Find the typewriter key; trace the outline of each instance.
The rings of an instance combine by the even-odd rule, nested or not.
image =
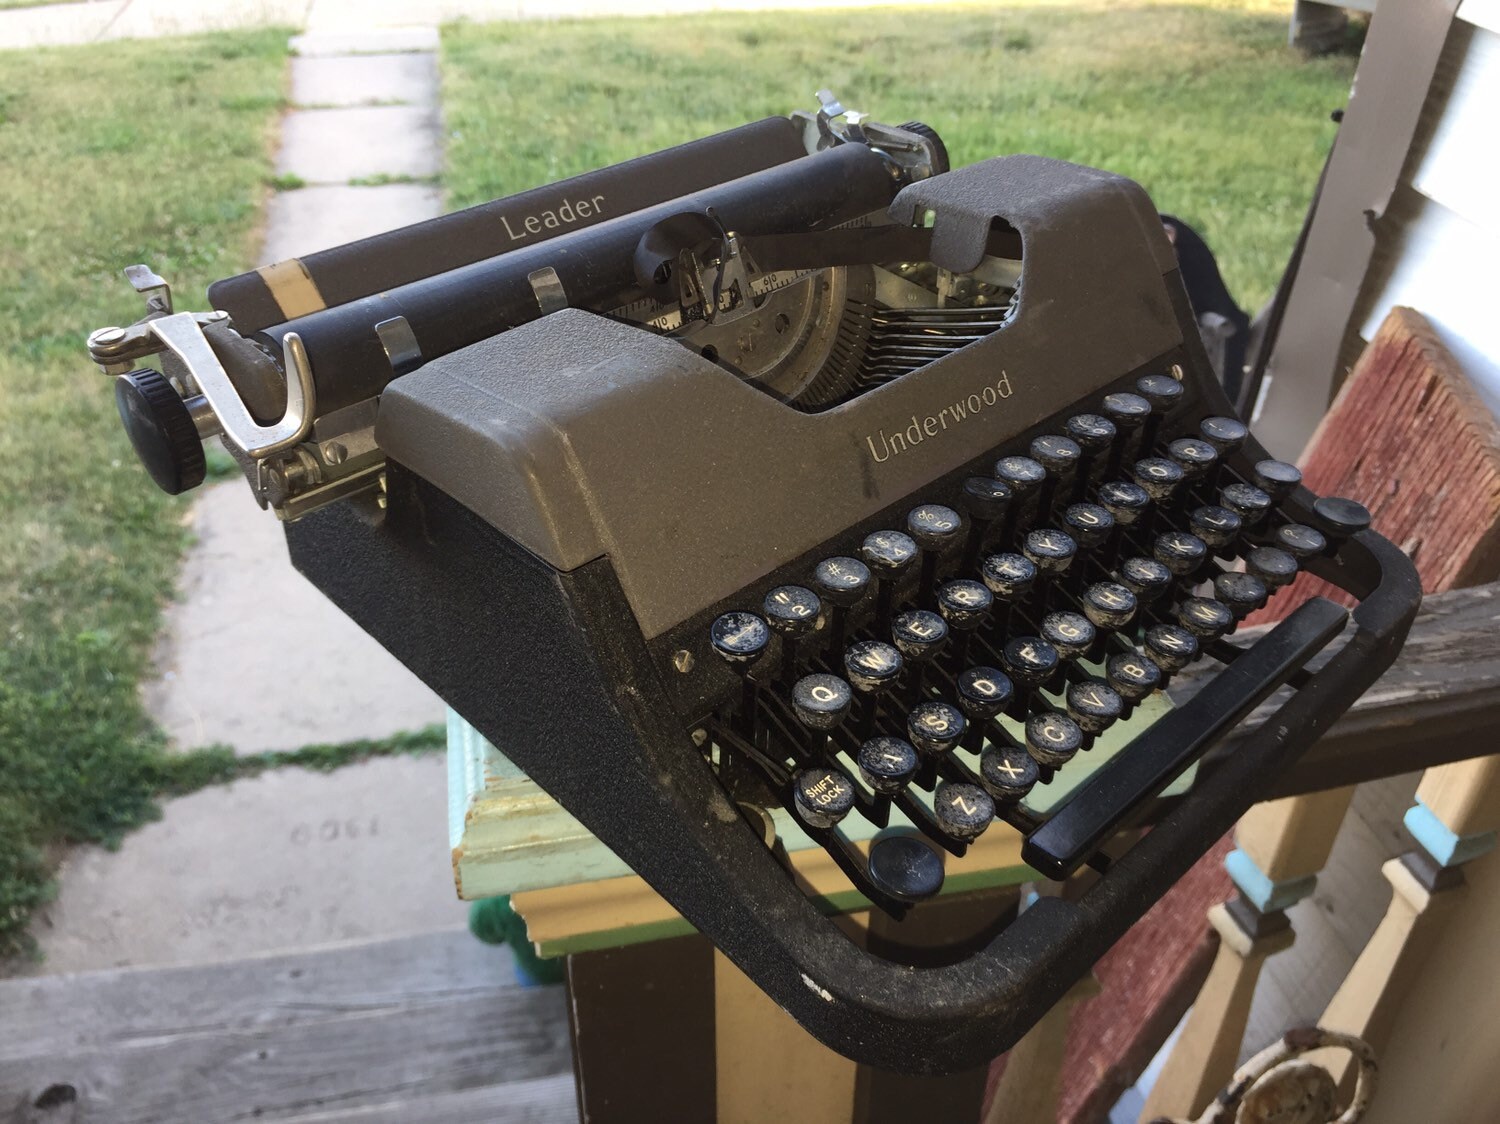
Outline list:
[[[1014,689],[1010,679],[998,669],[984,666],[966,668],[957,678],[957,687],[959,706],[971,721],[982,723],[998,716],[1005,708],[1013,697]]]
[[[1070,438],[1056,435],[1042,435],[1032,441],[1029,448],[1030,456],[1047,470],[1048,476],[1041,489],[1037,509],[1039,518],[1045,518],[1052,509],[1059,483],[1076,468],[1082,457],[1082,448]]]
[[[1139,604],[1149,605],[1162,595],[1171,585],[1173,578],[1171,571],[1159,561],[1142,557],[1132,557],[1124,560],[1116,575],[1120,583],[1134,594]]]
[[[817,627],[821,610],[821,603],[815,593],[803,587],[788,585],[774,588],[764,598],[763,611],[770,626],[781,635],[783,644],[782,677],[789,681],[796,663],[800,639],[808,635]]]
[[[1123,584],[1111,582],[1099,582],[1091,585],[1083,592],[1082,603],[1085,615],[1097,628],[1115,630],[1124,629],[1135,616],[1138,605],[1137,599],[1131,590]]]
[[[1038,569],[1031,561],[1022,555],[1011,553],[1003,553],[988,556],[981,565],[981,578],[997,599],[1012,602],[1022,599],[1030,592],[1038,576]]]
[[[1009,508],[1013,494],[1009,485],[993,477],[972,476],[965,479],[960,495],[960,505],[969,516],[970,524],[962,562],[962,570],[971,570],[978,558],[989,530],[995,521],[1001,519]]]
[[[1274,538],[1275,545],[1300,561],[1304,561],[1322,554],[1327,550],[1327,539],[1321,532],[1301,524],[1286,524],[1277,529]]]
[[[892,625],[892,638],[895,645],[905,659],[914,663],[929,659],[941,649],[949,634],[947,622],[937,613],[927,610],[909,610],[896,615]]]
[[[1069,661],[1082,658],[1094,643],[1096,632],[1094,624],[1085,616],[1069,611],[1048,613],[1041,622],[1040,630],[1044,639],[1055,648],[1061,658]]]
[[[855,789],[850,780],[837,770],[823,767],[802,770],[794,779],[794,803],[799,816],[807,825],[816,829],[827,829],[833,827],[847,815],[855,804]]]
[[[1109,537],[1115,525],[1115,520],[1108,510],[1099,504],[1081,502],[1072,504],[1062,512],[1063,529],[1084,549],[1091,549],[1102,545]]]
[[[958,708],[948,703],[934,700],[920,703],[909,712],[907,720],[908,739],[921,753],[934,756],[949,752],[958,744],[965,734],[967,723],[965,717]]]
[[[865,538],[860,548],[861,558],[877,578],[877,597],[876,628],[883,629],[889,625],[895,586],[919,553],[916,542],[909,536],[899,531],[881,530],[872,533]]]
[[[1144,698],[1160,685],[1162,670],[1150,659],[1138,653],[1132,652],[1113,655],[1106,662],[1106,679],[1108,684],[1125,702],[1133,704]]]
[[[1038,763],[1051,769],[1060,768],[1073,758],[1082,746],[1083,733],[1075,721],[1063,714],[1050,712],[1031,716],[1025,724],[1025,737],[1027,750]]]
[[[1353,500],[1341,497],[1325,496],[1316,500],[1313,505],[1313,513],[1326,535],[1337,542],[1366,530],[1371,524],[1371,515],[1367,508]]]
[[[1220,504],[1240,517],[1245,528],[1253,528],[1263,519],[1272,506],[1272,500],[1269,494],[1255,486],[1236,482],[1225,486],[1220,493]]]
[[[742,611],[731,611],[716,618],[710,627],[710,641],[715,652],[729,664],[747,668],[763,655],[770,642],[770,630],[765,620],[756,614]]]
[[[1204,418],[1199,427],[1201,436],[1215,447],[1222,456],[1236,451],[1243,445],[1249,434],[1248,428],[1237,418],[1218,416]]]
[[[1115,440],[1118,431],[1114,423],[1099,414],[1086,413],[1070,416],[1063,425],[1068,437],[1078,445],[1085,455],[1096,454],[1108,448],[1111,442]]]
[[[962,529],[962,521],[959,513],[945,506],[936,504],[922,504],[912,509],[908,514],[906,522],[907,532],[923,551],[941,553],[955,544]]]
[[[929,899],[940,891],[944,880],[943,862],[932,848],[912,834],[882,836],[871,845],[867,867],[870,878],[876,887],[900,901],[914,903]]]
[[[970,842],[982,834],[993,820],[995,808],[992,798],[979,785],[945,782],[938,785],[934,798],[933,810],[939,824],[950,837],[963,842]]]
[[[1164,413],[1170,412],[1183,397],[1184,389],[1181,383],[1170,375],[1160,374],[1141,376],[1136,383],[1136,391],[1148,401],[1155,412]]]
[[[1245,559],[1246,571],[1261,580],[1270,592],[1286,586],[1296,577],[1298,566],[1296,559],[1288,552],[1275,547],[1259,547],[1250,551]]]
[[[1175,575],[1181,577],[1193,574],[1203,565],[1209,555],[1207,545],[1195,535],[1180,531],[1168,531],[1157,536],[1153,543],[1153,556]]]
[[[813,586],[822,598],[832,606],[829,644],[829,649],[836,652],[843,650],[846,635],[848,610],[862,599],[871,581],[871,570],[858,559],[840,556],[823,559],[814,569]]]
[[[1240,620],[1265,604],[1268,598],[1268,591],[1264,582],[1253,574],[1233,571],[1216,574],[1213,585],[1216,599],[1229,608],[1236,620]]]
[[[1182,468],[1172,460],[1158,457],[1149,457],[1135,462],[1130,474],[1135,483],[1144,490],[1153,502],[1160,504],[1167,502],[1186,477]]]
[[[1017,455],[1008,455],[998,459],[993,468],[995,478],[1008,486],[1012,490],[1013,500],[1006,513],[998,542],[1003,545],[1011,543],[1015,536],[1018,519],[1027,505],[1026,501],[1039,489],[1048,476],[1042,465],[1028,457]]]
[[[1177,618],[1179,625],[1202,642],[1220,638],[1234,625],[1234,618],[1228,607],[1219,601],[1210,598],[1192,597],[1183,601],[1179,607]]]
[[[1192,533],[1204,541],[1211,549],[1220,550],[1231,545],[1240,533],[1242,522],[1239,516],[1226,508],[1216,505],[1205,505],[1194,509],[1189,516],[1189,528]]]
[[[878,736],[865,741],[859,748],[855,759],[862,778],[877,794],[890,795],[904,788],[916,773],[919,765],[919,758],[915,749],[903,738],[888,736]]]
[[[1169,624],[1159,624],[1148,629],[1144,637],[1144,646],[1147,656],[1166,673],[1170,674],[1180,670],[1197,656],[1199,648],[1198,640],[1193,634],[1181,626]]]
[[[1038,637],[1014,637],[1005,644],[1001,657],[1002,667],[1014,682],[1028,688],[1040,686],[1048,680],[1058,668],[1060,657],[1056,648],[1049,642]]]
[[[838,726],[847,716],[852,705],[853,697],[850,685],[836,675],[816,673],[800,678],[792,689],[792,704],[795,715],[802,724],[812,730],[826,732]]]
[[[952,629],[960,631],[970,631],[981,626],[993,603],[994,597],[990,590],[981,582],[969,579],[955,579],[943,583],[937,590],[937,602],[939,611]]]
[[[1253,483],[1278,501],[1287,498],[1301,484],[1302,474],[1296,466],[1279,460],[1267,459],[1259,462],[1255,465],[1252,474]]]
[[[1189,437],[1176,439],[1170,442],[1167,449],[1169,458],[1181,467],[1189,479],[1195,479],[1208,473],[1217,463],[1219,454],[1212,444],[1203,439]]]
[[[877,692],[892,685],[901,672],[903,663],[901,654],[895,646],[878,641],[864,640],[857,641],[846,649],[844,661],[848,682],[857,690],[867,693]]]
[[[1150,498],[1145,489],[1129,481],[1116,480],[1103,483],[1098,490],[1098,502],[1108,512],[1116,523],[1122,526],[1132,526],[1150,507]]]
[[[1027,533],[1023,547],[1023,553],[1041,575],[1055,575],[1064,572],[1072,562],[1077,552],[1077,546],[1070,535],[1052,528],[1041,528]]]
[[[1126,392],[1107,394],[1102,402],[1102,413],[1116,426],[1120,436],[1113,444],[1105,471],[1106,476],[1115,476],[1121,464],[1127,443],[1126,438],[1143,427],[1146,421],[1151,415],[1151,405],[1144,397]]]
[[[981,784],[998,804],[1018,803],[1030,792],[1040,778],[1036,760],[1021,747],[1007,746],[990,746],[982,753],[979,773]]]
[[[1083,733],[1092,736],[1100,734],[1123,714],[1124,704],[1118,693],[1098,679],[1089,679],[1081,682],[1071,684],[1066,693],[1066,705],[1068,716]]]

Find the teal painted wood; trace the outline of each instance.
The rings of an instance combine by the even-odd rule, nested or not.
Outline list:
[[[462,898],[469,900],[623,876],[632,871],[465,720],[450,710],[448,718],[449,830],[456,883]],[[1036,812],[1048,811],[1171,707],[1160,693],[1139,706],[1129,721],[1107,731],[1088,754],[1081,754],[1059,772],[1052,784],[1036,788],[1026,805]],[[778,808],[771,812],[777,833],[790,853],[815,846],[787,812]],[[846,823],[846,834],[855,841],[871,838],[877,830],[862,819]],[[1167,791],[1178,792],[1192,783],[1192,769]],[[1020,881],[1033,875],[1025,868],[1017,868],[1013,880]],[[893,826],[909,823],[898,813],[892,815]],[[1007,720],[1015,735],[1020,728]]]

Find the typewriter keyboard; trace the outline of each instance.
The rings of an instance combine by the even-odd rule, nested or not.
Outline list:
[[[854,816],[886,828],[895,808],[934,845],[958,856],[998,818],[1027,834],[1027,860],[1051,877],[1065,877],[1084,862],[1105,863],[1097,847],[1255,703],[1298,674],[1299,661],[1343,625],[1341,612],[1310,623],[1313,633],[1266,652],[1229,643],[1238,623],[1291,582],[1301,567],[1365,525],[1362,510],[1347,501],[1318,501],[1320,529],[1288,520],[1277,507],[1301,482],[1294,466],[1269,459],[1240,472],[1230,461],[1247,437],[1245,425],[1231,417],[1181,418],[1183,385],[1170,375],[1149,375],[1030,441],[1025,452],[998,456],[989,474],[969,476],[840,552],[816,560],[795,577],[710,622],[709,648],[738,677],[738,691],[698,727],[722,774],[731,761],[750,763],[809,835],[829,849],[859,890],[896,915],[942,887],[942,860],[910,835],[884,835],[864,857],[838,829]],[[1048,816],[1039,790],[1194,661],[1240,662],[1241,673],[1198,711],[1141,729],[1111,764],[1108,784],[1084,785]]]

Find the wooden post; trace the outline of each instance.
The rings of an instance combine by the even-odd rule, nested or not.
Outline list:
[[[1005,1069],[994,1092],[983,1124],[1015,1124],[1022,1122],[1041,1124],[1056,1120],[1068,1031],[1077,1004],[1098,993],[1099,985],[1091,973],[1077,982],[1032,1028],[1008,1054]]]

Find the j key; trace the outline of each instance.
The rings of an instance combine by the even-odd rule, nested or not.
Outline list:
[[[1327,550],[1328,544],[1326,537],[1314,528],[1299,524],[1285,524],[1277,529],[1273,538],[1274,544],[1300,561],[1304,561],[1323,554]]]
[[[1234,543],[1242,529],[1242,521],[1238,515],[1226,508],[1216,505],[1205,505],[1194,509],[1189,516],[1189,530],[1216,551],[1225,549]]]
[[[1179,625],[1167,624],[1157,624],[1146,631],[1143,644],[1147,657],[1166,673],[1171,674],[1180,670],[1197,657],[1199,646],[1198,640],[1193,633]]]
[[[1215,447],[1207,441],[1202,439],[1189,437],[1176,439],[1168,444],[1168,457],[1181,467],[1189,479],[1196,479],[1205,475],[1216,465],[1219,455]]]
[[[960,543],[963,529],[961,517],[955,510],[939,504],[922,504],[911,510],[907,515],[906,530],[922,551],[922,566],[918,596],[930,597],[940,556]]]
[[[862,778],[876,794],[889,795],[899,791],[907,785],[915,775],[920,764],[919,757],[913,746],[902,738],[890,736],[879,736],[867,740],[861,744],[855,759]]]
[[[1051,712],[1034,715],[1028,719],[1025,726],[1026,749],[1038,763],[1051,769],[1060,768],[1073,758],[1082,746],[1083,733],[1075,721],[1063,714]]]
[[[1094,643],[1096,632],[1094,624],[1086,617],[1074,612],[1064,611],[1046,614],[1041,623],[1042,638],[1054,647],[1061,658],[1069,661],[1083,658]]]
[[[844,663],[849,682],[855,689],[864,693],[876,693],[892,685],[900,674],[903,663],[901,653],[892,645],[872,640],[856,641],[846,649]]]
[[[1099,582],[1091,585],[1084,591],[1081,601],[1084,612],[1090,622],[1099,629],[1118,630],[1128,626],[1136,614],[1138,604],[1136,596],[1123,584],[1112,582]]]
[[[1130,557],[1122,562],[1116,575],[1122,585],[1135,595],[1138,605],[1150,605],[1171,587],[1173,577],[1172,572],[1158,560],[1141,557]]]
[[[1179,607],[1177,619],[1179,625],[1198,639],[1200,644],[1220,638],[1234,626],[1234,617],[1228,607],[1221,602],[1210,598],[1194,597],[1183,601]]]
[[[1203,540],[1192,534],[1180,531],[1167,531],[1158,536],[1153,543],[1153,557],[1180,578],[1192,574],[1202,567],[1208,556],[1208,549]]]
[[[825,602],[832,606],[829,644],[832,651],[840,651],[844,648],[848,610],[863,598],[872,580],[871,571],[865,563],[855,558],[838,556],[821,560],[814,569],[813,587]]]
[[[794,802],[798,815],[808,826],[819,829],[831,828],[844,818],[855,804],[855,790],[853,784],[839,770],[823,767],[816,767],[800,771],[794,779]]]
[[[1113,655],[1106,662],[1106,682],[1127,703],[1133,704],[1145,698],[1161,684],[1161,669],[1150,659],[1138,653],[1133,652]]]
[[[814,731],[827,732],[841,724],[849,713],[853,699],[852,690],[847,682],[835,675],[815,672],[798,680],[792,691],[792,706],[797,719],[805,726]]]
[[[909,536],[899,531],[879,530],[867,536],[860,547],[861,558],[877,579],[877,628],[888,627],[895,586],[919,555],[917,543]]]
[[[1127,443],[1126,438],[1142,428],[1152,413],[1151,404],[1140,395],[1125,392],[1106,395],[1100,411],[1115,425],[1120,436],[1114,443],[1106,469],[1106,476],[1113,476],[1120,466]]]
[[[1250,551],[1245,559],[1246,571],[1261,580],[1268,590],[1275,591],[1290,583],[1295,577],[1298,571],[1298,561],[1287,551],[1274,547],[1259,547]]]
[[[1254,574],[1231,571],[1218,574],[1214,579],[1214,590],[1216,599],[1229,608],[1236,620],[1240,620],[1265,604],[1268,598],[1268,591],[1264,582]]]
[[[981,835],[993,820],[995,808],[992,798],[980,787],[974,784],[945,782],[938,785],[934,798],[933,811],[939,825],[951,837],[962,842],[969,842]]]
[[[1069,567],[1077,553],[1077,544],[1067,533],[1051,528],[1039,528],[1028,533],[1023,544],[1023,554],[1036,568],[1040,574],[1049,576],[1063,573]]]
[[[732,611],[715,618],[710,627],[710,643],[716,654],[725,661],[740,675],[742,682],[739,721],[741,732],[752,738],[755,734],[754,723],[757,701],[757,685],[749,674],[752,667],[765,653],[770,644],[771,634],[770,627],[762,617],[746,611]]]
[[[1114,528],[1115,520],[1108,510],[1099,504],[1080,502],[1071,504],[1063,511],[1061,519],[1063,530],[1073,538],[1082,549],[1092,549],[1102,545],[1109,537]]]
[[[1030,456],[1047,470],[1048,475],[1039,497],[1038,510],[1039,516],[1044,518],[1051,509],[1060,482],[1076,469],[1082,457],[1082,448],[1070,438],[1057,435],[1042,435],[1032,441],[1029,448]]]
[[[1199,429],[1200,435],[1217,449],[1222,457],[1238,450],[1248,438],[1249,430],[1239,419],[1228,417],[1209,417],[1201,421]]]
[[[949,752],[960,742],[966,732],[967,724],[965,717],[958,708],[948,703],[934,700],[918,704],[908,713],[907,724],[908,739],[923,755],[936,756]]]
[[[1009,485],[993,477],[971,476],[965,480],[960,493],[960,505],[969,517],[969,532],[965,548],[962,569],[966,571],[971,570],[982,548],[990,527],[1004,516],[1009,508],[1014,494]]]
[[[1279,460],[1267,459],[1259,462],[1255,465],[1252,474],[1252,481],[1275,500],[1284,500],[1301,484],[1302,474],[1296,466]]]
[[[1167,502],[1186,478],[1182,468],[1172,460],[1158,457],[1148,457],[1136,462],[1131,471],[1132,480],[1143,489],[1154,503],[1161,504]]]
[[[929,610],[911,610],[898,614],[892,624],[892,638],[895,645],[905,659],[914,663],[920,663],[932,658],[943,646],[949,635],[948,625],[940,615]]]
[[[763,600],[763,611],[770,626],[782,636],[783,648],[782,674],[785,679],[790,677],[797,658],[799,641],[816,630],[822,606],[820,600],[814,592],[801,586],[787,585],[772,589]]]
[[[998,804],[1012,804],[1021,801],[1032,789],[1039,779],[1038,765],[1028,752],[1017,746],[990,746],[981,754],[979,775],[982,786]]]
[[[1123,714],[1124,703],[1118,693],[1098,679],[1089,679],[1082,682],[1071,684],[1066,693],[1066,707],[1068,716],[1085,735],[1098,736]]]
[[[1258,486],[1235,482],[1225,486],[1220,493],[1220,505],[1237,514],[1246,528],[1254,528],[1262,521],[1273,505],[1272,497]]]
[[[979,666],[967,668],[957,677],[957,690],[959,705],[972,723],[983,723],[998,716],[1010,702],[1014,693],[1013,684],[1004,673],[994,667]]]

